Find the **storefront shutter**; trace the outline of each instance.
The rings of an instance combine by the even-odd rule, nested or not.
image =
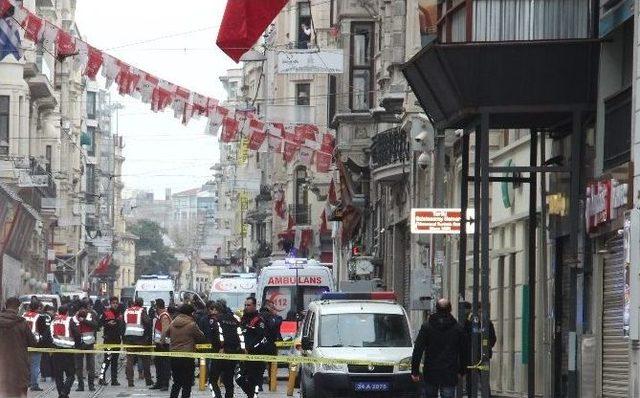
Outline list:
[[[624,312],[625,268],[623,241],[622,237],[615,237],[607,242],[606,246],[607,252],[604,257],[603,276],[602,353],[602,397],[627,397],[629,386],[629,339],[625,337],[623,316]]]

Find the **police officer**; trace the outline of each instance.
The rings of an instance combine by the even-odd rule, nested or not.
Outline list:
[[[113,344],[117,345],[121,344],[124,327],[123,315],[119,310],[118,297],[111,297],[104,310],[100,319],[100,324],[103,329],[103,340],[104,344]],[[120,384],[117,379],[119,354],[117,352],[120,348],[113,348],[116,353],[111,354],[105,353],[100,373],[99,380],[99,385],[107,385],[106,378],[106,372],[111,365],[111,386],[119,386]]]
[[[36,347],[41,348],[51,348],[52,340],[50,329],[50,319],[42,314],[43,307],[41,302],[35,301],[30,302],[29,310],[23,316],[37,343]],[[39,387],[40,367],[42,354],[38,352],[32,352],[30,355],[30,384],[29,384],[31,391],[44,391]]]
[[[146,310],[143,306],[144,302],[142,298],[137,297],[132,306],[125,310],[124,315],[125,326],[124,339],[124,343],[128,345],[138,345],[143,346],[151,343],[150,338],[152,323],[148,315]],[[143,371],[147,386],[151,386],[154,384],[151,378],[150,367],[150,357],[146,355],[142,355],[137,358],[143,365]],[[126,368],[126,375],[129,387],[134,387],[134,371],[133,367],[134,363],[135,355],[127,355]]]
[[[170,340],[163,331],[168,330],[172,319],[165,306],[164,300],[159,298],[155,302],[155,317],[153,321],[153,340],[156,352],[168,352],[170,347]],[[154,363],[156,370],[156,383],[149,389],[158,389],[161,391],[168,391],[171,371],[171,365],[169,357],[159,356],[154,356]]]
[[[81,344],[81,336],[75,323],[68,313],[68,305],[63,305],[58,308],[58,313],[55,317],[51,325],[52,340],[55,348],[60,349],[73,349]],[[75,378],[75,362],[73,354],[60,353],[56,353],[52,355],[52,364],[54,377],[59,398],[68,398]]]
[[[260,309],[260,313],[264,320],[266,325],[266,331],[267,343],[265,347],[265,354],[270,355],[277,355],[278,352],[276,342],[282,340],[281,332],[280,330],[283,319],[278,314],[272,301],[268,299],[264,301],[263,307]],[[260,386],[260,391],[262,391],[262,383]],[[272,375],[268,372],[269,377]]]
[[[209,302],[207,305],[209,320],[205,333],[212,345],[212,352],[217,352],[233,354],[237,354],[245,351],[245,345],[243,332],[240,326],[240,320],[236,315],[230,314],[225,306],[215,302]],[[225,398],[232,398],[234,393],[234,388],[233,381],[235,370],[237,365],[237,361],[223,360],[214,360],[210,362],[209,375],[209,385],[215,398],[223,398],[218,383],[221,377],[225,388]]]
[[[265,321],[258,311],[255,297],[249,297],[245,300],[244,309],[244,313],[241,321],[241,325],[245,340],[246,350],[249,355],[263,355],[268,351],[267,336],[267,327]],[[245,377],[239,377],[237,381],[238,384],[248,397],[257,397],[259,388],[262,383],[265,366],[264,362],[247,361],[243,364]]]
[[[78,310],[73,317],[73,321],[78,329],[81,337],[80,344],[77,348],[83,350],[93,350],[96,340],[96,334],[99,327],[99,320],[97,314],[92,310],[90,301],[87,297],[81,300]],[[90,352],[85,354],[76,354],[75,358],[76,374],[78,378],[78,386],[76,391],[84,391],[84,378],[83,365],[86,365],[89,391],[95,391],[94,383],[95,375],[95,356]]]

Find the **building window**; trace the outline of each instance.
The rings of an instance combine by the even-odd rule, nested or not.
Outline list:
[[[52,169],[52,146],[50,145],[46,145],[45,151],[46,169],[47,173],[50,174]]]
[[[373,102],[372,84],[373,74],[373,48],[374,27],[373,23],[353,23],[351,29],[351,51],[350,74],[350,83],[352,94],[350,98],[350,108],[354,111],[365,111],[370,109]]]
[[[95,203],[95,165],[91,164],[86,164],[86,199],[88,203]]]
[[[228,94],[229,100],[235,100],[237,96],[237,82],[229,82],[228,89],[229,90]]]
[[[96,94],[98,93],[89,91],[87,93],[87,102],[86,106],[87,116],[90,119],[95,119],[96,117]]]
[[[301,105],[306,106],[310,105],[310,83],[299,83],[295,85],[296,95],[296,105]]]
[[[89,135],[90,139],[90,144],[87,148],[87,153],[90,157],[95,155],[95,147],[96,131],[96,127],[92,126],[88,126],[87,129],[87,134]]]
[[[0,96],[0,154],[4,155],[8,154],[9,146],[9,131],[10,109],[10,96]]]
[[[306,49],[310,48],[311,41],[312,37],[312,20],[311,13],[310,2],[297,2],[298,12],[297,16],[298,20],[298,33],[297,37],[296,48],[301,49]]]

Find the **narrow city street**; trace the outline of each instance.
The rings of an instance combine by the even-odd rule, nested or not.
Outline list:
[[[135,380],[135,387],[131,388],[127,387],[123,364],[120,365],[119,381],[122,385],[117,387],[111,386],[100,386],[96,385],[96,391],[92,392],[87,391],[81,392],[75,392],[77,384],[72,388],[72,392],[69,398],[115,398],[138,397],[169,397],[169,392],[162,392],[155,390],[150,390],[145,386],[143,380]],[[58,398],[54,382],[50,378],[45,382],[41,382],[40,387],[44,390],[41,392],[33,392],[29,391],[28,398]],[[277,392],[273,392],[265,391],[260,394],[260,398],[282,398],[287,397],[286,390],[286,381],[280,380],[278,385]],[[198,391],[198,381],[196,378],[191,397],[196,398],[212,397],[212,393],[208,388],[204,391]],[[246,396],[237,386],[234,395],[237,398],[245,398]],[[297,388],[292,397],[300,397]],[[224,392],[224,388],[220,389]]]

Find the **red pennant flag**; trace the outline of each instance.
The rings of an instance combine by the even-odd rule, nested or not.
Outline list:
[[[296,225],[296,224],[292,215],[289,215],[288,222],[287,230],[290,231],[294,229]]]
[[[166,81],[159,80],[158,84],[154,90],[152,94],[152,100],[151,104],[153,112],[163,111],[173,100],[173,96],[176,90],[176,86]]]
[[[288,0],[229,0],[227,4],[216,42],[218,47],[237,63],[240,61],[241,56],[249,50],[263,34],[268,26],[283,8],[287,4]]]
[[[84,73],[90,80],[95,80],[97,74],[102,65],[103,61],[102,52],[88,45],[88,59],[86,67]]]
[[[318,151],[317,150],[315,160],[317,172],[322,173],[328,173],[331,165],[332,158],[332,155],[329,154],[324,152]]]
[[[44,24],[42,19],[31,13],[29,13],[28,16],[24,22],[23,26],[25,29],[25,37],[30,40],[34,42],[39,42],[41,38],[43,30]]]
[[[299,145],[295,143],[289,141],[285,141],[284,145],[283,158],[286,164],[292,161],[296,152],[298,151],[299,147]]]
[[[249,142],[249,149],[256,151],[257,150],[261,147],[266,137],[266,133],[264,130],[258,129],[253,129],[252,127]],[[258,121],[258,123],[262,124],[262,123]]]
[[[318,130],[317,126],[309,124],[302,124],[304,125],[299,125],[295,127],[296,137],[303,142],[305,140],[316,141],[316,134]]]
[[[239,122],[235,119],[227,117],[224,117],[222,122],[223,130],[220,138],[221,142],[227,143],[233,141],[236,136],[239,124]]]
[[[329,133],[324,133],[323,136],[321,148],[321,151],[328,153],[333,153],[335,142],[333,135]]]
[[[60,29],[58,33],[56,41],[57,45],[57,54],[59,58],[62,58],[76,54],[76,47],[74,38],[68,33]]]
[[[335,205],[338,203],[336,190],[335,183],[334,179],[332,178],[329,186],[328,199],[328,203],[331,205]]]
[[[110,264],[111,262],[111,256],[112,255],[108,254],[106,256],[102,258],[93,273],[96,274],[103,274],[107,272]]]

